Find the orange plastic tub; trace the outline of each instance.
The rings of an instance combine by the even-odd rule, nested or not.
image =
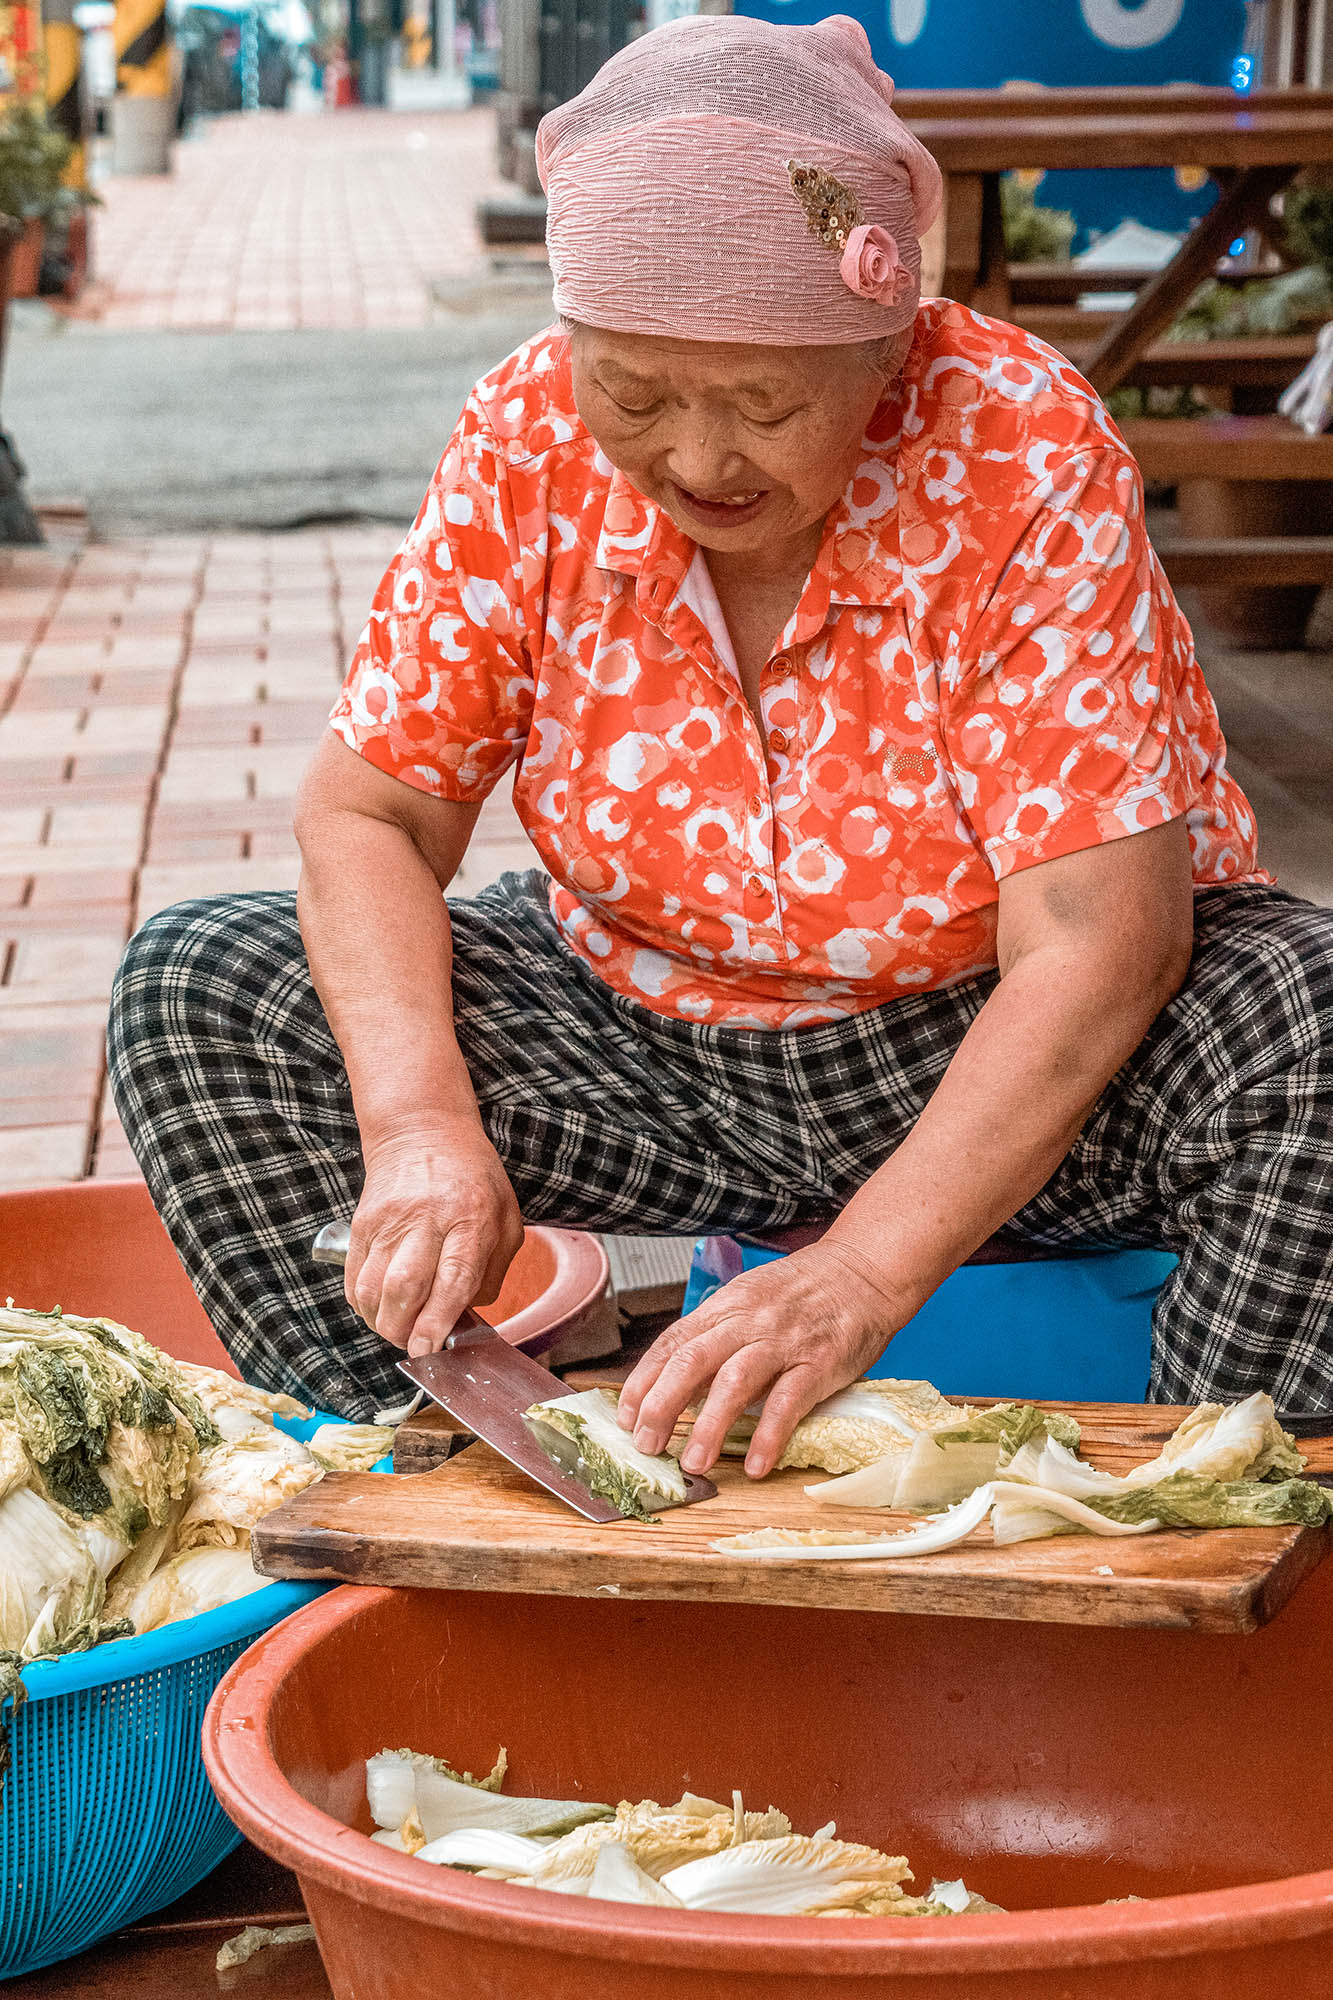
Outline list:
[[[1327,2000],[1333,1986],[1333,1566],[1326,1563],[1271,1626],[1246,1637],[750,1607],[339,1588],[260,1639],[223,1680],[205,1720],[204,1761],[225,1808],[256,1844],[298,1872],[337,2000],[833,2000]],[[408,1745],[485,1769],[502,1743],[510,1752],[510,1788],[558,1796],[675,1798],[685,1789],[785,1806],[803,1831],[835,1818],[840,1834],[909,1854],[921,1880],[959,1875],[1012,1914],[921,1921],[764,1918],[664,1912],[523,1890],[414,1862],[369,1842],[362,1759],[382,1747]]]
[[[66,1183],[0,1193],[0,1297],[12,1297],[18,1305],[44,1310],[59,1305],[72,1312],[112,1317],[135,1328],[181,1359],[235,1370],[192,1289],[141,1180]],[[536,1225],[528,1230],[497,1300],[483,1312],[514,1343],[537,1353],[576,1326],[603,1296],[609,1278],[606,1253],[596,1236]]]

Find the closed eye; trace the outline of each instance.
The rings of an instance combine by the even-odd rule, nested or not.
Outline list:
[[[650,416],[660,409],[660,401],[640,406],[633,406],[625,403],[606,391],[609,400],[618,412],[632,418],[642,418]]]

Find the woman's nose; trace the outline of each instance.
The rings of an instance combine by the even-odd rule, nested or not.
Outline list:
[[[734,447],[724,431],[711,425],[683,430],[672,442],[666,454],[667,476],[686,491],[708,498],[725,495],[739,484],[743,485],[746,474],[746,459]]]

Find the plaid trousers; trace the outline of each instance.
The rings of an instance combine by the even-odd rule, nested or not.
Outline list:
[[[786,1031],[717,1028],[661,1016],[614,993],[566,949],[549,919],[543,878],[533,871],[451,905],[457,1033],[485,1121],[528,1221],[647,1233],[758,1231],[835,1212],[908,1133],[994,983],[994,975],[905,998],[835,1023]],[[1201,893],[1190,978],[1101,1097],[1063,1164],[1005,1232],[1033,1245],[1168,1247],[1180,1258],[1155,1307],[1152,1396],[1186,1403],[1268,1390],[1283,1409],[1333,1410],[1333,913],[1261,886]],[[323,1221],[352,1213],[364,1173],[344,1064],[311,983],[291,894],[247,894],[177,904],[145,925],[129,943],[113,995],[109,1065],[117,1107],[167,1229],[215,1326],[246,1376],[355,1419],[402,1395],[393,1354],[347,1307],[338,1275],[310,1262],[310,1241]]]

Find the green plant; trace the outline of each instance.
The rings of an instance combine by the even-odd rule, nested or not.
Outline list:
[[[67,221],[72,213],[95,199],[82,190],[65,184],[64,177],[73,155],[72,141],[48,120],[43,111],[31,103],[13,102],[0,113],[0,211],[20,221],[38,217],[51,224]]]
[[[1195,294],[1170,331],[1169,338],[1190,340],[1227,339],[1292,333],[1321,323],[1333,313],[1333,273],[1320,263],[1309,263],[1269,278],[1256,279],[1238,287],[1209,279]]]
[[[1211,406],[1202,399],[1191,386],[1142,388],[1123,386],[1112,391],[1106,400],[1111,416],[1119,426],[1142,417],[1193,418],[1211,414]]]
[[[1284,200],[1282,222],[1286,246],[1293,260],[1301,264],[1319,266],[1333,279],[1333,185],[1308,185],[1289,191]]]
[[[1005,241],[1010,259],[1015,262],[1061,262],[1069,259],[1077,223],[1074,214],[1037,204],[1033,190],[1014,175],[1006,175],[1001,182],[1001,203]]]

